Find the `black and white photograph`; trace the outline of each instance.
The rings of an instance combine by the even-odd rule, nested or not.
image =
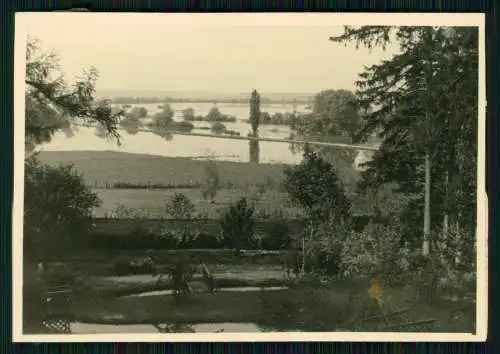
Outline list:
[[[306,14],[140,14],[142,13],[16,13],[15,54],[15,176],[13,236],[13,340],[32,342],[133,341],[267,341],[271,340],[474,341],[486,339],[488,210],[485,183],[485,111],[486,107],[484,14]]]

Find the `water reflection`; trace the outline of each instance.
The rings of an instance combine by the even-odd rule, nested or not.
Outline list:
[[[153,123],[153,117],[163,108],[159,104],[140,104],[136,106],[147,108],[149,116],[135,120],[122,120],[119,125],[126,130],[121,138],[122,145],[118,146],[116,142],[104,139],[106,135],[104,127],[82,128],[78,130],[73,127],[71,133],[69,129],[57,133],[50,142],[42,145],[42,150],[53,151],[82,151],[86,150],[99,151],[115,151],[173,157],[175,156],[197,158],[201,156],[210,156],[217,160],[263,163],[278,163],[295,164],[300,162],[302,158],[302,150],[300,146],[291,147],[290,144],[275,142],[257,142],[241,140],[219,139],[194,136],[186,136],[171,134],[178,129],[206,134],[210,132],[215,135],[231,135],[247,136],[251,130],[250,124],[244,121],[248,119],[248,104],[219,104],[218,107],[222,114],[234,116],[238,119],[234,122],[224,122],[223,132],[213,128],[212,123],[202,121],[184,122],[182,111],[189,107],[193,108],[195,115],[206,115],[213,106],[209,103],[195,103],[187,102],[170,104],[175,113],[174,118],[174,125],[167,129],[155,130],[150,133],[139,132],[139,128],[145,128]],[[285,125],[260,124],[259,129],[259,136],[265,138],[289,139],[291,135],[291,128]],[[342,160],[341,165],[354,164],[353,152],[348,152],[343,149],[330,149],[331,160],[337,164]],[[292,105],[273,105],[267,105],[265,110],[271,114],[294,111]],[[298,112],[305,111],[305,107],[298,107]],[[324,140],[319,137],[314,137],[314,140]]]
[[[71,333],[76,334],[98,334],[125,333],[129,334],[160,333],[254,333],[263,332],[263,329],[253,323],[210,323],[189,325],[185,324],[169,324],[165,323],[157,324],[140,324],[118,325],[74,322],[70,324]]]
[[[244,162],[250,161],[249,141],[241,140],[219,139],[208,137],[177,135],[173,135],[169,132],[159,131],[149,133],[139,132],[134,135],[122,135],[120,146],[114,141],[101,138],[95,135],[95,128],[80,127],[73,137],[69,138],[62,132],[56,133],[53,137],[51,142],[42,145],[41,149],[47,151],[114,151],[172,157],[183,157],[198,158],[202,156],[210,156],[217,160]],[[274,142],[259,142],[259,163],[281,163],[294,164],[300,162],[302,155],[290,152],[289,144]],[[261,136],[265,134],[261,132]]]
[[[250,140],[249,143],[250,163],[259,163],[260,157],[260,148],[259,141],[254,140]]]

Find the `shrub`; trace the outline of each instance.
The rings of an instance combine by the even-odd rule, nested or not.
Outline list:
[[[80,242],[91,228],[91,216],[93,208],[99,206],[101,202],[98,197],[86,184],[82,176],[74,170],[72,165],[61,165],[57,167],[41,164],[35,155],[25,161],[24,208],[24,236],[23,240],[25,256],[35,259],[71,251],[77,249]]]
[[[197,230],[184,229],[180,228],[176,229],[151,229],[144,227],[138,226],[125,235],[121,234],[113,234],[91,233],[88,237],[88,246],[97,249],[131,249],[135,250],[146,249],[162,249],[166,250],[177,249],[189,249],[204,248],[206,249],[222,247],[216,236],[198,232]]]
[[[195,120],[195,113],[193,108],[189,107],[182,111],[183,115],[183,119],[186,121],[191,121]]]
[[[217,123],[213,123],[211,127],[211,131],[215,133],[220,134],[226,131],[226,129],[227,129],[225,125],[219,122],[215,122]]]
[[[249,205],[246,198],[242,197],[234,204],[230,205],[228,209],[224,211],[220,221],[222,237],[224,244],[231,248],[234,248],[237,252],[251,244],[254,232],[254,205]]]
[[[197,233],[196,236],[191,242],[190,248],[197,249],[215,249],[221,247],[218,240],[216,236],[207,234],[205,233]]]
[[[308,253],[308,262],[306,262],[306,271],[325,276],[337,276],[341,275],[342,265],[341,255],[342,249],[342,243],[339,239],[331,238],[323,238],[318,241],[309,244],[306,252]]]
[[[378,224],[370,224],[361,232],[352,232],[343,242],[341,254],[342,265],[345,276],[380,276],[390,278],[402,272],[400,260],[402,256],[400,249],[400,243],[401,237],[399,231],[391,227]]]
[[[205,173],[201,187],[201,192],[204,200],[210,199],[213,204],[213,202],[218,190],[220,189],[220,179],[218,170],[216,165],[214,161],[209,161],[205,167]]]
[[[137,210],[134,209],[126,206],[123,204],[118,204],[117,206],[116,204],[112,212],[112,217],[119,219],[124,219],[137,218],[138,216]]]
[[[267,233],[264,237],[261,242],[261,248],[268,250],[276,250],[287,249],[291,246],[290,228],[286,221],[283,220],[273,221]]]
[[[171,218],[176,219],[191,219],[192,216],[195,210],[195,206],[194,205],[185,194],[181,193],[176,193],[173,197],[171,201],[166,205],[166,212]]]

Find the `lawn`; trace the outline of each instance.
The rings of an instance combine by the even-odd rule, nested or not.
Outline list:
[[[102,269],[111,265],[119,258],[129,259],[144,256],[146,252],[127,251],[114,254],[103,252],[90,251],[58,263],[65,269],[78,268],[89,275],[80,280],[73,296],[73,305],[68,308],[60,307],[60,316],[79,322],[110,324],[156,324],[161,323],[184,324],[232,322],[252,322],[271,330],[281,331],[294,330],[312,331],[359,330],[360,320],[370,314],[381,314],[367,299],[367,291],[370,283],[370,279],[346,280],[325,279],[309,276],[302,280],[286,279],[280,257],[274,253],[260,255],[254,251],[240,257],[240,262],[233,264],[227,250],[206,251],[153,251],[167,263],[176,257],[190,257],[190,264],[200,266],[201,261],[206,262],[214,276],[216,289],[249,287],[253,288],[270,287],[288,287],[288,289],[261,291],[217,291],[213,294],[207,293],[198,270],[190,284],[194,291],[185,302],[177,302],[173,295],[163,294],[143,296],[130,296],[152,291],[171,290],[173,285],[170,279],[166,278],[156,284],[157,277],[150,274],[117,277],[109,273],[92,275],[85,271],[86,265]],[[390,312],[408,308],[406,321],[436,319],[434,331],[447,332],[470,332],[474,330],[474,305],[469,305],[466,310],[451,316],[451,311],[462,305],[445,300],[445,294],[440,294],[430,306],[416,284],[409,282],[404,285],[381,285],[385,309]],[[267,257],[267,263],[254,263],[248,259]],[[404,320],[394,319],[391,323],[396,324]],[[206,254],[203,261],[200,254]]]
[[[282,290],[226,292],[222,291],[211,294],[202,291],[191,293],[186,300],[180,301],[171,295],[131,296],[99,296],[95,293],[83,293],[75,294],[72,306],[61,311],[60,316],[80,322],[107,324],[157,324],[161,323],[182,324],[193,324],[225,322],[255,323],[271,330],[280,331],[294,330],[311,331],[364,330],[358,326],[362,323],[359,319],[371,316],[383,314],[367,297],[368,282],[353,281],[333,281],[327,284],[295,282],[291,288]],[[458,305],[450,302],[440,301],[430,305],[414,297],[415,289],[411,287],[384,288],[385,309],[389,312],[407,309],[406,318],[400,319],[395,317],[390,321],[394,324],[423,320],[435,320],[434,332],[473,332],[473,313],[465,312],[450,318],[450,313]],[[402,328],[403,331],[412,331],[408,328]],[[365,330],[378,330],[374,327]],[[384,325],[382,319],[378,325]],[[136,290],[147,291],[146,288]]]

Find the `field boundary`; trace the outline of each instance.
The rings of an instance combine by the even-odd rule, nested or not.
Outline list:
[[[92,233],[113,234],[128,234],[133,230],[139,228],[149,228],[182,229],[197,230],[202,233],[214,235],[218,233],[220,229],[220,222],[216,219],[188,219],[184,220],[178,219],[135,219],[131,218],[127,219],[109,218],[92,218]],[[255,221],[255,234],[267,233],[269,230],[277,221],[270,220],[268,221]],[[290,234],[296,234],[301,233],[304,227],[304,222],[301,220],[284,220],[290,228]]]

